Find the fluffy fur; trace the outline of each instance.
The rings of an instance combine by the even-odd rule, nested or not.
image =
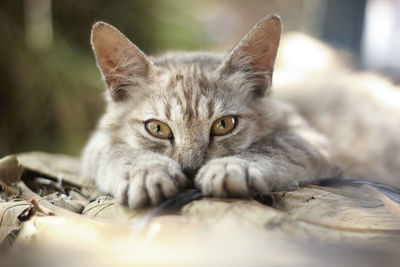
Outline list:
[[[309,123],[313,127],[326,136],[333,145],[337,155],[338,162],[343,174],[347,176],[371,180],[399,187],[400,185],[400,88],[381,77],[368,73],[355,73],[342,68],[320,72],[316,75],[305,75],[302,79],[292,83],[277,85],[274,91],[276,97],[292,104]]]
[[[290,97],[291,88],[283,88],[279,98],[271,95],[270,88],[274,62],[281,32],[280,19],[275,16],[269,16],[260,21],[234,48],[227,56],[209,53],[184,53],[168,54],[160,58],[149,58],[112,26],[104,23],[96,23],[92,32],[92,44],[98,64],[108,88],[107,98],[107,109],[83,152],[82,161],[82,175],[95,179],[100,189],[113,194],[120,202],[133,208],[156,204],[192,184],[201,190],[204,195],[219,197],[250,197],[254,195],[293,188],[302,183],[339,175],[338,163],[343,165],[346,148],[338,146],[338,158],[327,138],[312,127],[309,123],[332,137],[335,142],[339,140],[330,131],[336,130],[331,120],[313,119],[316,112],[306,104],[314,100],[312,94],[303,97],[301,91]],[[226,115],[237,116],[237,124],[233,131],[223,136],[214,136],[209,133],[213,122]],[[151,135],[145,130],[144,123],[151,118],[169,125],[173,133],[173,139],[160,139]],[[308,123],[291,105],[279,99],[287,100],[302,110],[302,114],[309,118]],[[321,102],[319,108],[326,111],[322,114],[329,117],[329,111],[325,106],[325,102]]]

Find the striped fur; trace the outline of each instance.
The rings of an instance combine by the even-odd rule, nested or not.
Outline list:
[[[311,128],[306,121],[288,105],[270,96],[272,70],[281,31],[279,18],[271,16],[260,21],[227,56],[209,53],[183,53],[167,54],[160,58],[148,58],[113,27],[104,23],[98,23],[93,27],[92,43],[100,70],[109,89],[107,96],[107,109],[83,153],[82,175],[95,179],[100,188],[111,193],[122,203],[135,208],[157,203],[191,184],[201,189],[204,195],[222,197],[249,197],[256,194],[291,188],[301,183],[338,174],[333,154],[326,138]],[[213,122],[226,115],[235,115],[238,123],[233,131],[223,136],[211,136],[210,131]],[[147,133],[143,123],[153,118],[168,125],[173,133],[173,139],[159,139]],[[194,179],[194,183],[187,182]]]

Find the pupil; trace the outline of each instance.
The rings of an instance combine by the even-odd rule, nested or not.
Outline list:
[[[161,126],[158,124],[156,128],[156,131],[159,132],[161,131]]]
[[[225,120],[221,120],[220,124],[224,129],[226,126]]]

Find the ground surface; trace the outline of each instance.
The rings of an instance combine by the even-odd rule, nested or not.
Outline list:
[[[251,200],[201,198],[199,191],[187,191],[155,208],[139,211],[132,211],[116,203],[113,198],[97,191],[94,186],[78,176],[79,162],[76,158],[36,152],[6,157],[0,160],[0,260],[1,266],[110,266],[155,265],[190,266],[194,265],[237,266],[256,266],[260,265],[283,266],[338,266],[342,265],[361,266],[395,266],[400,260],[398,253],[400,242],[400,191],[390,187],[358,181],[331,181],[322,186],[306,185],[295,191],[274,193]]]

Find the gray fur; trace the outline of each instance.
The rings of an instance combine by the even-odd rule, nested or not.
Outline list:
[[[108,87],[107,109],[83,152],[82,163],[82,175],[94,179],[102,190],[112,193],[121,202],[133,208],[153,205],[185,188],[189,179],[194,179],[194,183],[206,196],[225,197],[249,197],[255,194],[288,189],[324,177],[334,176],[338,174],[333,153],[327,139],[312,128],[291,106],[274,98],[269,95],[274,61],[281,31],[279,18],[271,16],[260,21],[227,56],[209,53],[182,53],[168,54],[160,58],[148,58],[113,27],[104,23],[98,23],[93,28],[92,43],[100,70]],[[226,115],[237,115],[238,121],[233,131],[224,136],[210,136],[210,129],[213,122]],[[159,139],[147,133],[143,123],[151,118],[162,121],[172,129],[174,139]]]

